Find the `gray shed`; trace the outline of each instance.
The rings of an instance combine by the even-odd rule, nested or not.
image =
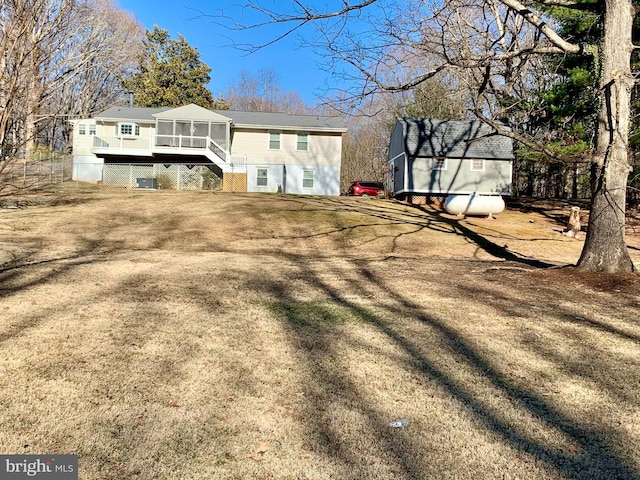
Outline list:
[[[391,135],[388,160],[390,189],[399,198],[409,198],[417,195],[438,196],[478,194],[476,195],[504,195],[511,194],[513,158],[513,143],[510,138],[496,134],[490,126],[478,120],[448,120],[403,118],[397,120]]]

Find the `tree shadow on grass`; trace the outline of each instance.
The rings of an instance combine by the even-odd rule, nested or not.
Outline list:
[[[553,286],[541,285],[545,294],[529,292],[526,285],[516,291],[504,289],[498,293],[485,282],[456,289],[458,294],[481,298],[491,298],[493,305],[509,318],[511,323],[518,326],[519,332],[518,346],[526,351],[532,352],[535,356],[549,360],[572,378],[580,378],[587,384],[595,384],[609,396],[617,398],[623,404],[629,406],[640,404],[636,389],[629,386],[634,379],[628,376],[629,371],[633,371],[635,352],[640,349],[639,325],[636,320],[637,310],[630,302],[625,306],[612,298],[618,294],[612,293],[590,302],[590,311],[584,312],[575,300],[572,288],[559,293]],[[598,309],[609,310],[617,302],[616,316],[605,318],[592,310]],[[521,283],[510,274],[503,274],[502,282]],[[619,355],[611,355],[609,350],[612,343],[621,349]],[[549,300],[544,304],[538,303],[541,296]],[[545,321],[536,323],[536,317],[545,317]],[[531,336],[532,331],[536,332],[534,341]],[[532,304],[537,300],[534,311]]]
[[[63,304],[58,300],[49,304],[38,297],[38,304],[0,335],[0,348],[14,353],[12,339],[26,334],[27,339],[18,339],[15,343],[40,343],[39,348],[24,352],[17,360],[33,380],[24,389],[24,376],[14,380],[0,367],[0,376],[5,386],[3,400],[8,399],[4,427],[15,438],[23,438],[23,454],[44,450],[50,453],[77,453],[81,459],[81,478],[109,479],[118,478],[189,478],[189,465],[224,461],[231,437],[223,422],[212,422],[218,412],[201,408],[185,408],[181,394],[194,388],[188,383],[190,362],[202,352],[198,337],[175,324],[175,314],[160,299],[177,296],[183,286],[162,282],[132,268],[117,281],[107,286],[80,289]],[[33,263],[12,266],[19,275],[22,267],[29,270],[31,281],[19,284],[23,289],[49,282],[60,285],[87,272],[83,267],[107,260],[103,258],[72,258],[40,260],[37,266],[56,265],[55,274],[46,271],[34,276]],[[197,388],[215,387],[214,378]],[[175,328],[175,335],[167,339],[166,328]],[[82,349],[84,339],[93,345],[92,350]],[[200,448],[205,439],[210,449],[205,454]],[[70,276],[62,282],[57,276],[64,273]],[[33,327],[35,341],[28,338]],[[109,300],[113,307],[103,307]]]
[[[325,198],[316,202],[319,209],[332,208],[341,212],[351,212],[361,214],[373,220],[371,222],[341,226],[335,229],[299,235],[295,238],[310,238],[320,236],[325,236],[349,230],[357,230],[357,228],[385,225],[415,226],[415,229],[407,233],[393,234],[396,238],[418,232],[423,229],[449,233],[458,236],[462,236],[488,254],[500,259],[525,265],[534,268],[546,268],[557,267],[557,265],[523,255],[493,241],[461,223],[458,219],[448,217],[441,212],[418,205],[406,204],[404,210],[399,210],[396,203],[380,202],[346,201],[342,199]],[[504,240],[514,239],[521,240],[549,240],[547,239],[527,239],[510,236]],[[310,201],[304,202],[293,199],[290,201],[304,205],[308,205]]]
[[[41,252],[32,250],[15,257],[10,261],[0,265],[0,300],[9,300],[14,294],[48,283],[54,283],[61,277],[79,267],[107,261],[111,252],[95,242],[86,242],[84,246],[71,254],[41,258]],[[0,331],[0,344],[11,338],[19,335],[26,330],[36,326],[45,317],[37,315],[23,317],[20,322],[8,325],[5,331]],[[38,306],[34,297],[34,312],[41,311],[47,307]],[[42,304],[44,299],[36,299]]]
[[[577,479],[639,479],[638,474],[610,449],[611,441],[607,432],[587,427],[568,417],[544,397],[508,379],[483,351],[447,321],[429,313],[420,305],[410,300],[405,294],[390,287],[381,276],[364,261],[354,262],[351,267],[357,271],[343,272],[360,292],[378,291],[387,300],[384,305],[370,308],[349,300],[340,290],[324,281],[302,257],[288,257],[308,274],[307,280],[316,290],[327,295],[335,305],[371,327],[409,357],[404,367],[420,375],[425,382],[434,381],[467,410],[486,432],[499,438],[506,444],[552,469],[560,476]],[[433,478],[420,445],[407,436],[400,445],[390,437],[384,413],[373,404],[358,396],[358,388],[336,368],[340,353],[335,346],[335,325],[341,321],[330,309],[316,312],[316,320],[309,318],[309,306],[299,300],[286,282],[274,281],[266,284],[263,278],[261,285],[265,293],[279,299],[275,311],[291,330],[292,340],[307,357],[307,363],[313,374],[313,381],[351,407],[357,405],[360,414],[367,418],[386,454],[393,458],[402,478]],[[567,450],[545,443],[545,436],[529,432],[513,418],[513,412],[503,413],[487,398],[475,393],[472,385],[457,378],[456,369],[464,367],[474,372],[475,381],[494,391],[516,411],[515,417],[533,418],[539,429],[547,431],[566,439]],[[429,328],[439,337],[453,357],[452,367],[446,367],[430,358],[421,344],[388,321],[389,317],[410,318],[412,322]],[[358,458],[355,451],[345,446],[339,433],[332,430],[331,426],[319,421],[315,426],[325,440],[325,455],[338,458],[353,470],[352,478],[369,477],[370,473]],[[324,411],[326,398],[310,399],[309,411]]]

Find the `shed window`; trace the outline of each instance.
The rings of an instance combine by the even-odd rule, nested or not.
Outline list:
[[[269,149],[279,150],[281,146],[280,136],[280,132],[270,132],[269,135]]]
[[[297,150],[300,151],[307,151],[308,149],[308,134],[306,133],[298,133],[297,138]]]
[[[86,124],[79,124],[78,129],[78,134],[81,135],[85,135],[86,133]]]
[[[482,159],[473,159],[471,162],[471,171],[484,171],[485,169],[485,161]]]
[[[432,169],[435,170],[446,170],[447,168],[447,162],[446,158],[437,158],[433,160],[433,164]]]
[[[257,170],[256,185],[259,186],[267,186],[268,184],[268,169],[264,168],[258,168]]]
[[[303,178],[302,187],[305,189],[313,189],[314,187],[314,171],[312,170],[304,170],[303,173]]]

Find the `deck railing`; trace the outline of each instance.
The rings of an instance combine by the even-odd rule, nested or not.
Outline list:
[[[155,135],[155,147],[186,148],[205,149],[207,145],[207,137],[176,135]]]
[[[246,170],[247,164],[247,157],[242,155],[232,155],[230,161],[230,166],[239,171]]]
[[[227,162],[228,160],[227,156],[227,152],[219,145],[214,141],[207,137],[207,146],[210,151],[219,158],[223,161]]]
[[[116,137],[93,136],[93,147],[96,148],[121,149],[150,150],[151,142],[151,138],[125,137],[120,136]]]
[[[180,150],[191,150],[186,154],[193,154],[192,149],[200,150],[211,160],[217,163],[217,159],[223,162],[229,162],[231,159],[228,151],[209,137],[174,135],[155,135],[153,139],[147,138],[115,137],[102,137],[94,136],[93,141],[93,148],[98,149],[121,150],[135,150],[146,151],[151,154],[153,141],[153,149],[157,149],[158,153],[166,153],[164,149],[175,149],[177,154],[181,154]]]

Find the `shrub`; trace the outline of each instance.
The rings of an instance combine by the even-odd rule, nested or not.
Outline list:
[[[166,174],[159,174],[156,176],[157,188],[160,189],[174,189],[175,187],[175,183],[173,179],[170,175]]]
[[[222,187],[222,179],[212,171],[208,169],[203,169],[202,176],[203,183],[202,184],[202,188],[205,190],[220,190]]]

